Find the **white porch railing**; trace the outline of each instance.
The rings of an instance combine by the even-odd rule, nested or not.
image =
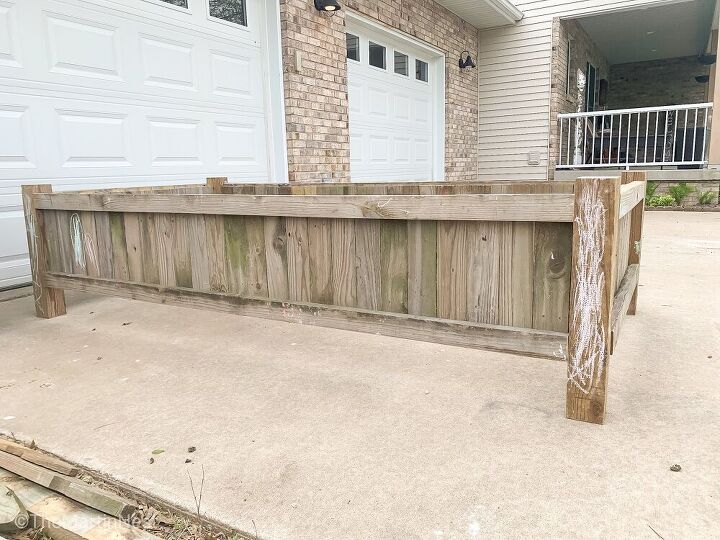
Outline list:
[[[707,146],[709,142],[710,116],[712,109],[712,103],[695,104],[562,114],[558,114],[559,130],[559,154],[556,168],[561,169],[575,169],[584,168],[680,165],[702,166],[707,164]]]

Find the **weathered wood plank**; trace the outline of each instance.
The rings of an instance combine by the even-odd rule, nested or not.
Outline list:
[[[109,212],[95,212],[95,223],[97,239],[98,255],[99,277],[108,278],[113,278],[113,262],[112,239],[109,216]]]
[[[408,263],[407,224],[399,221],[382,221],[380,227],[380,310],[385,312],[408,313]]]
[[[437,316],[437,221],[408,221],[408,313],[416,315]]]
[[[437,227],[437,305],[438,317],[456,320],[467,320],[467,267],[468,263],[467,240],[467,223],[462,221],[456,222],[438,222]]]
[[[290,300],[288,277],[288,267],[287,240],[286,219],[277,217],[264,217],[264,226],[265,249],[267,268],[267,280],[268,294],[269,298],[276,300]]]
[[[27,462],[20,458],[0,451],[0,467],[25,478],[39,485],[62,494],[74,500],[112,516],[123,519],[129,519],[137,509],[132,503],[117,495],[100,490],[80,480],[62,475],[31,463]],[[91,279],[101,279],[99,278],[87,278]]]
[[[376,220],[355,220],[355,227],[356,238],[355,243],[357,291],[357,307],[373,310],[380,310],[381,283],[380,252],[380,222]]]
[[[156,224],[156,214],[139,214],[139,224],[141,240],[141,253],[144,281],[145,283],[160,284],[159,271],[157,235]]]
[[[628,265],[640,264],[641,255],[644,213],[644,204],[638,204],[632,210],[630,214],[630,231],[628,241]],[[623,171],[621,174],[621,182],[624,184],[640,180],[643,184],[642,192],[645,193],[647,182],[647,171]],[[632,315],[636,314],[638,293],[638,287],[636,285],[627,313]]]
[[[210,291],[227,292],[229,288],[226,273],[225,238],[225,233],[224,216],[212,215],[205,216],[209,275]]]
[[[19,457],[24,460],[53,471],[72,477],[77,476],[78,472],[78,468],[73,465],[37,450],[31,449],[16,443],[2,439],[0,439],[0,451]]]
[[[633,264],[628,267],[623,279],[619,281],[619,286],[614,298],[610,324],[612,334],[610,354],[614,354],[616,345],[618,341],[624,318],[627,313],[639,280],[639,264]]]
[[[355,220],[337,219],[331,221],[332,265],[332,281],[331,285],[332,293],[332,304],[338,306],[357,307],[357,280],[355,263],[356,251],[355,240],[356,242]]]
[[[174,221],[174,216],[171,214],[157,214],[155,217],[155,226],[156,238],[155,245],[157,249],[155,254],[158,262],[158,270],[159,284],[166,286],[173,286],[177,284],[176,279],[173,253],[174,237],[175,232]]]
[[[307,222],[307,230],[309,245],[308,249],[310,274],[309,279],[309,298],[310,302],[332,305],[333,301],[332,276],[333,272],[331,220],[310,218]]]
[[[572,254],[572,225],[560,223],[536,223],[535,229],[534,284],[533,307],[533,328],[538,329],[565,332],[568,327],[568,310],[571,282]]]
[[[289,297],[291,301],[300,302],[307,302],[310,298],[310,262],[308,228],[307,220],[303,218],[286,218],[288,265],[288,283]]]
[[[22,195],[24,210],[27,239],[29,250],[35,310],[38,317],[47,318],[53,318],[66,313],[65,298],[62,290],[49,287],[45,284],[44,273],[51,269],[49,259],[49,245],[55,250],[54,242],[48,238],[48,228],[53,228],[57,220],[53,219],[46,223],[47,216],[45,212],[38,211],[33,198],[35,194],[51,192],[52,188],[50,185],[22,185]]]
[[[259,298],[244,298],[234,294],[203,292],[192,290],[93,278],[49,272],[46,276],[48,284],[52,286],[152,302],[232,313],[239,315],[265,318],[295,323],[342,329],[456,346],[482,349],[554,359],[556,351],[567,346],[567,335],[562,333],[489,325],[394,313],[376,312],[355,308],[348,308],[308,303],[280,302]]]
[[[95,213],[91,212],[80,212],[82,235],[82,241],[87,274],[91,277],[101,277],[100,264],[98,259],[99,251],[97,234],[96,230]]]
[[[141,231],[141,227],[140,223],[141,215],[137,213],[128,213],[124,215],[124,227],[128,266],[129,280],[137,282],[144,282],[143,259]]]
[[[191,288],[193,287],[193,278],[190,241],[191,221],[196,216],[178,214],[173,216],[174,224],[174,234],[172,247],[174,263],[174,270],[177,286]]]
[[[192,281],[193,287],[199,290],[210,290],[210,277],[208,257],[206,224],[204,215],[194,215],[189,217],[189,237],[191,260]]]
[[[498,324],[519,327],[532,328],[533,311],[534,275],[534,224],[521,222],[505,222],[499,224],[500,243],[499,274],[499,303]]]
[[[125,281],[129,279],[129,274],[127,252],[125,237],[123,214],[114,212],[110,212],[109,221],[111,237],[112,253],[112,260],[113,278]]]
[[[70,212],[64,211],[59,211],[55,213],[56,219],[56,233],[55,240],[57,243],[60,267],[65,271],[72,272],[73,268],[73,260],[71,240]]]
[[[228,291],[260,297],[267,296],[267,272],[265,256],[265,234],[262,218],[255,217],[227,216],[224,223],[225,231],[225,248],[226,272]]]
[[[147,194],[77,194],[60,193],[35,195],[39,209],[134,212],[175,213],[195,213],[229,215],[304,217],[323,218],[371,219],[469,221],[529,221],[572,222],[572,198],[571,194],[480,194],[427,196],[423,195],[299,195],[295,196],[277,195],[260,196],[248,195],[196,195],[159,193]]]
[[[617,233],[620,193],[620,178],[581,178],[576,181],[576,219],[574,225],[572,247],[573,275],[571,297],[568,348],[568,375],[566,405],[566,414],[568,418],[595,423],[602,423],[604,419],[607,391],[607,379],[611,347],[611,315],[613,308],[614,290],[615,246]]]
[[[636,205],[640,204],[644,201],[646,188],[646,182],[641,180],[637,180],[625,183],[621,186],[621,196],[619,213],[619,217],[622,218],[632,210]]]
[[[467,263],[467,317],[469,321],[484,323],[497,324],[499,320],[499,290],[500,228],[498,222],[476,222],[467,224],[467,248],[468,252]]]

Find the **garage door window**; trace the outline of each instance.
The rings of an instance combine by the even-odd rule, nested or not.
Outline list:
[[[360,48],[359,37],[348,33],[346,34],[347,50],[347,58],[356,61],[360,61]]]
[[[428,63],[421,60],[416,59],[416,79],[424,82],[428,82]]]
[[[209,0],[209,8],[210,16],[212,17],[243,26],[247,26],[246,9],[245,0]]]
[[[383,46],[370,41],[369,44],[369,64],[372,66],[383,69],[386,69],[386,48]]]
[[[394,51],[394,72],[399,75],[408,76],[408,56],[398,51]]]

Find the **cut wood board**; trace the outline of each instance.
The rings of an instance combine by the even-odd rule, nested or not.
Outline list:
[[[120,520],[111,517],[43,487],[8,471],[0,468],[0,481],[13,490],[30,515],[30,526],[41,526],[45,534],[56,540],[157,540],[158,537]]]
[[[37,450],[30,449],[22,445],[13,442],[0,439],[0,450],[21,458],[24,460],[71,477],[77,476],[78,472],[78,468],[61,460],[45,454]]]
[[[31,481],[41,486],[55,491],[83,504],[117,518],[129,518],[137,509],[132,503],[119,496],[100,490],[81,481],[49,470],[25,461],[19,457],[0,451],[0,467]]]

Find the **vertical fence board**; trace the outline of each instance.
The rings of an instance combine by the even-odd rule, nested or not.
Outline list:
[[[355,245],[357,288],[357,307],[374,310],[380,310],[380,285],[381,281],[380,274],[380,222],[376,220],[355,220]]]
[[[289,300],[288,267],[286,218],[282,217],[271,217],[269,216],[264,218],[264,227],[265,249],[267,268],[267,277],[268,297],[274,300]]]
[[[408,221],[408,310],[410,314],[436,317],[437,313],[437,221]]]
[[[174,215],[174,234],[172,247],[174,260],[174,269],[177,286],[181,287],[192,288],[193,286],[190,240],[190,221],[192,216],[181,214]]]
[[[537,329],[564,332],[568,332],[568,315],[567,308],[569,299],[572,257],[572,225],[567,223],[537,223],[535,227],[535,263],[533,306],[533,328]]]
[[[66,211],[56,211],[58,253],[60,267],[63,272],[72,273],[73,271],[70,220],[70,213]]]
[[[516,222],[504,222],[499,224],[500,228],[499,295],[499,309],[498,324],[526,328],[532,328],[534,277],[534,223]]]
[[[400,221],[382,220],[380,227],[380,249],[381,257],[380,261],[381,271],[380,280],[381,286],[380,309],[384,311],[399,313],[408,313],[408,266],[407,223]]]
[[[497,324],[499,311],[499,240],[500,230],[497,222],[467,222],[467,249],[468,253],[467,282],[467,320],[480,323]]]
[[[437,221],[437,264],[438,268],[437,275],[438,288],[437,293],[437,301],[438,317],[456,320],[467,320],[467,260],[468,254],[466,250],[467,242],[467,226],[466,222]]]
[[[145,213],[139,215],[139,221],[141,241],[141,249],[143,273],[143,280],[147,283],[156,284],[160,284],[159,271],[157,238],[156,225],[156,214]]]
[[[265,235],[262,217],[234,216],[226,216],[224,225],[225,239],[226,278],[229,292],[259,297],[267,297],[267,271],[265,257]]]
[[[336,219],[331,221],[332,269],[332,303],[339,306],[352,307],[357,307],[357,283],[355,263],[356,251],[355,220],[349,219]]]
[[[158,261],[158,270],[159,284],[163,286],[176,286],[176,281],[173,252],[174,236],[174,216],[171,214],[155,214],[156,244],[157,250],[155,254]]]
[[[47,246],[47,262],[48,270],[54,272],[64,272],[60,250],[60,243],[58,235],[58,222],[57,215],[58,211],[50,210],[39,210],[45,224],[45,235]]]
[[[228,292],[228,284],[226,275],[225,250],[225,235],[224,216],[216,215],[205,215],[206,231],[210,290],[217,292]]]
[[[113,212],[109,214],[109,220],[111,236],[113,268],[113,277],[118,280],[129,281],[129,275],[123,216],[123,214]]]
[[[194,288],[201,290],[210,290],[210,276],[208,258],[206,224],[204,215],[191,215],[189,218],[189,237],[191,257],[192,282]]]
[[[333,304],[332,276],[332,250],[331,219],[317,218],[308,218],[307,223],[310,264],[310,301],[325,304]]]
[[[95,212],[94,216],[95,220],[98,254],[98,262],[100,277],[108,279],[112,279],[113,275],[113,261],[112,242],[109,217],[109,212]]]
[[[310,295],[310,264],[308,230],[307,218],[286,218],[287,242],[288,280],[289,300],[299,302],[305,302],[309,301]]]
[[[143,262],[140,217],[139,213],[124,213],[124,228],[128,264],[129,280],[136,282],[144,282]]]
[[[80,212],[80,216],[82,232],[82,242],[85,259],[87,275],[91,277],[100,277],[100,269],[98,257],[98,244],[94,212]]]

